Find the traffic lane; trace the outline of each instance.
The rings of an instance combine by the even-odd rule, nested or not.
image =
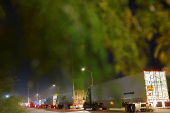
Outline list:
[[[114,113],[112,112],[119,113],[126,113],[122,111],[112,111],[108,110],[98,111],[92,111],[78,110],[74,109],[76,110],[71,109],[73,110],[68,109],[64,110],[65,109],[44,109],[30,108],[24,108],[26,109],[26,113],[105,113],[103,112],[110,113]]]
[[[47,108],[49,109],[44,109],[30,108],[26,108],[26,110],[27,112],[25,113],[62,113],[60,112],[65,113],[105,113],[103,112],[110,113],[115,113],[113,112],[118,113],[125,113],[125,111],[113,110],[109,110],[95,111],[89,111],[81,110],[65,109],[66,110],[62,109],[51,109]],[[154,113],[170,113],[170,109],[156,109],[155,108]],[[142,112],[137,112],[140,113]]]
[[[157,113],[170,113],[170,109],[155,109],[154,112]]]

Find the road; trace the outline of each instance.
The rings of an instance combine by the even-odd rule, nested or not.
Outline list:
[[[63,110],[53,109],[44,109],[30,108],[26,108],[26,113],[62,113],[60,112],[65,113],[106,113],[104,112],[108,113],[112,113],[115,111],[107,111],[109,110],[101,111],[88,111],[80,110],[74,109],[76,110],[71,109],[73,110],[65,109],[67,110],[61,109]],[[115,112],[118,113],[126,113],[123,111],[119,111],[121,112],[117,111]]]
[[[60,112],[65,113],[115,113],[113,112],[118,113],[125,113],[127,112],[121,110],[107,111],[109,110],[101,111],[91,111],[77,110],[65,110],[51,109],[42,109],[30,108],[26,108],[26,113],[62,113]],[[170,109],[155,109],[154,113],[170,113]],[[139,111],[138,113],[140,113]]]

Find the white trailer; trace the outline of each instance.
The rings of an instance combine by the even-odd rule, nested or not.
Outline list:
[[[168,92],[167,84],[165,72],[155,71],[144,71],[145,83],[146,88],[147,102],[149,102],[153,103],[154,107],[165,107],[165,101],[169,101],[169,97]]]
[[[140,104],[141,109],[145,109],[149,105],[151,105],[155,107],[165,107],[164,101],[169,101],[169,99],[167,86],[165,72],[161,71],[143,71],[145,72],[141,73],[131,76],[124,77],[114,80],[109,81],[98,85],[94,85],[91,89],[92,101],[92,103],[102,103],[108,108],[121,107],[124,105],[125,107],[125,104],[123,103],[136,104],[134,105]],[[144,104],[148,103],[148,105],[142,105]]]

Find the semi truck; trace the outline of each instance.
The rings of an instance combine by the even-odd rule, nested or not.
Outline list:
[[[39,105],[39,101],[34,101],[35,108],[36,106],[38,109]]]
[[[39,101],[39,107],[42,108],[46,108],[45,104],[46,106],[46,99],[42,99],[40,100]]]
[[[56,105],[57,95],[52,95],[54,96],[47,97],[46,100],[45,105],[46,103],[46,108],[51,107],[52,108],[56,108]]]
[[[106,108],[112,108],[117,107],[115,108],[125,107],[126,112],[127,111],[131,110],[132,111],[136,110],[137,111],[145,111],[149,109],[153,110],[153,108],[158,107],[167,107],[164,105],[168,105],[169,100],[167,84],[166,80],[166,76],[164,71],[145,71],[142,73],[137,74],[130,76],[128,76],[113,80],[100,84],[89,87],[87,92],[87,96],[85,100],[84,109],[86,109],[90,107],[91,109],[96,110]]]
[[[48,108],[48,107],[52,108],[56,108],[63,109],[61,108],[67,109],[71,109],[75,108],[73,109],[83,108],[83,103],[84,105],[85,100],[82,99],[85,97],[85,93],[84,90],[73,90],[75,91],[70,91],[59,94],[56,94],[52,96],[45,98],[47,99],[42,99],[38,101],[34,101],[34,103],[35,107]]]
[[[58,107],[60,109],[65,108],[70,109],[75,108],[75,109],[79,108],[83,108],[83,103],[86,101],[82,99],[84,98],[82,97],[85,97],[85,93],[84,90],[73,90],[75,91],[71,91],[59,94],[57,101]]]
[[[29,107],[32,107],[30,108],[35,107],[34,102],[30,102],[29,105]]]

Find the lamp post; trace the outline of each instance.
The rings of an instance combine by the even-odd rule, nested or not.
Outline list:
[[[91,88],[93,85],[93,79],[92,72],[88,70],[87,70],[84,68],[82,68],[82,71],[86,71],[85,70],[91,73],[92,85],[90,85]]]
[[[93,85],[93,81],[92,72],[88,70],[86,70],[87,71],[91,73],[92,85],[90,85],[90,90],[88,90],[89,94],[90,104],[90,109],[91,107],[91,88]],[[85,70],[85,68],[82,68],[82,71],[86,71]]]
[[[28,89],[28,104],[29,102],[29,87]]]
[[[59,86],[56,86],[54,83],[53,87],[56,87],[54,86],[58,87],[58,94],[59,92]]]
[[[38,92],[37,94],[37,102],[38,100]]]
[[[56,86],[54,83],[53,86],[54,88],[55,86],[58,87],[58,93],[57,97],[58,103],[57,102],[55,103],[59,105],[59,86]],[[58,107],[59,107],[59,106],[58,105]]]
[[[38,100],[38,81],[37,83],[37,102]]]
[[[5,95],[6,98],[9,98],[9,95]]]

